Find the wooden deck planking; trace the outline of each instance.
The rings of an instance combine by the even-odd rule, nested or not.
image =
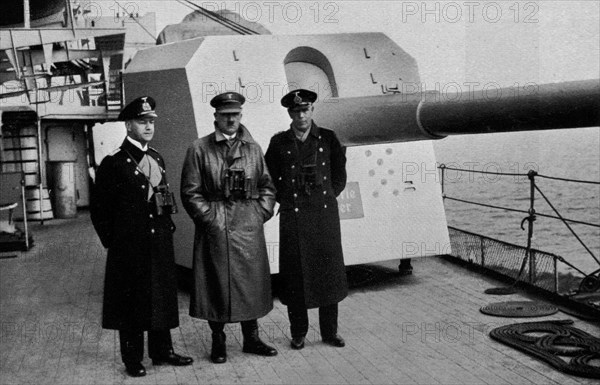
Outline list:
[[[549,320],[572,319],[574,318],[559,312],[553,315],[537,318],[507,318],[490,316],[479,312],[479,308],[493,302],[498,302],[520,300],[528,300],[517,294],[503,296],[485,295],[482,290],[467,297],[473,300],[477,295],[481,296],[481,302],[474,304],[477,310],[477,314],[488,326],[487,333],[494,327],[520,322],[528,322]],[[581,383],[577,377],[568,376],[558,372],[556,376],[552,375],[552,378],[548,376],[548,365],[539,361],[533,361],[528,367],[541,375],[543,380],[547,383],[572,384],[577,384]],[[486,334],[486,338],[482,338],[482,342],[492,350],[496,351],[506,357],[526,357],[526,355],[511,348],[491,340]],[[577,326],[582,326],[586,327],[586,323],[576,322]],[[434,290],[442,288],[433,287]],[[584,383],[588,382],[584,380]]]
[[[510,375],[503,366],[499,366],[497,362],[503,358],[510,359],[517,363],[529,356],[490,339],[487,334],[492,328],[513,323],[572,318],[561,313],[543,318],[506,318],[489,316],[479,312],[479,308],[492,302],[498,302],[527,299],[517,294],[505,296],[493,296],[484,294],[483,290],[479,291],[464,292],[465,288],[461,285],[461,291],[467,299],[461,303],[461,308],[468,311],[464,313],[468,318],[469,322],[484,325],[485,334],[479,334],[481,345],[485,348],[479,351],[483,354],[490,353],[489,357],[486,361],[488,367],[506,375]],[[585,379],[581,382],[577,377],[568,376],[553,370],[548,377],[548,365],[534,359],[526,366],[520,364],[513,367],[518,370],[522,369],[528,373],[521,377],[530,381],[533,374],[541,383],[571,384],[588,383]],[[447,301],[442,300],[445,287],[434,283],[431,288],[431,292],[441,293],[439,297],[418,296],[419,300],[430,301],[424,304],[429,308],[428,312],[444,316],[454,312],[455,306],[451,306]],[[480,302],[475,301],[477,297],[481,298]]]
[[[328,346],[321,341],[318,329],[318,314],[316,309],[309,310],[310,328],[305,349],[296,352],[289,347],[289,327],[286,308],[276,299],[273,311],[259,321],[261,338],[278,348],[279,356],[267,358],[242,353],[240,324],[227,325],[228,362],[219,366],[209,362],[211,339],[207,322],[188,317],[189,294],[179,292],[180,325],[172,334],[176,352],[194,357],[195,363],[190,367],[153,366],[147,356],[144,361],[149,375],[143,378],[131,378],[125,375],[120,357],[117,332],[100,328],[105,252],[97,240],[86,213],[80,213],[79,218],[70,221],[54,220],[44,226],[34,225],[35,246],[29,253],[19,253],[18,259],[0,259],[0,383],[63,384],[304,384],[322,383],[343,384],[447,384],[451,383],[514,384],[592,384],[593,380],[566,375],[511,348],[491,340],[487,333],[495,326],[541,319],[517,319],[490,317],[479,312],[480,307],[492,302],[527,299],[521,295],[493,296],[484,294],[483,289],[501,284],[436,258],[413,260],[415,275],[403,277],[393,273],[398,262],[383,263],[371,268],[385,271],[382,279],[352,289],[349,297],[340,304],[340,333],[346,340],[347,346],[341,349]],[[576,319],[575,326],[595,335],[599,334],[600,326]],[[461,334],[442,336],[435,324],[457,328]],[[543,319],[573,319],[560,313]],[[59,334],[48,333],[60,326],[64,327]]]
[[[439,383],[429,369],[421,365],[419,358],[405,352],[401,349],[393,350],[385,343],[389,336],[376,333],[377,327],[382,321],[377,312],[368,311],[368,299],[357,297],[358,301],[352,296],[341,303],[340,308],[347,309],[355,316],[351,317],[347,311],[343,311],[340,320],[342,332],[347,326],[354,334],[355,340],[350,339],[349,344],[355,346],[362,352],[363,356],[367,357],[377,365],[382,365],[389,378],[395,383],[422,383],[435,384]],[[348,316],[344,320],[343,315]]]
[[[474,325],[482,325],[486,335],[479,333],[474,333],[474,346],[463,346],[466,348],[460,350],[460,353],[469,356],[481,364],[481,369],[476,373],[484,373],[488,371],[495,374],[508,383],[519,383],[528,381],[529,376],[515,377],[512,372],[506,371],[504,366],[498,362],[498,354],[492,354],[496,351],[492,346],[498,344],[487,337],[487,333],[493,328],[500,325],[490,324],[487,319],[483,318],[479,311],[480,304],[470,304],[465,308],[465,304],[461,304],[462,311],[458,311],[458,317],[450,321],[453,322],[458,322],[470,328]],[[419,296],[419,300],[424,301],[423,306],[428,308],[428,313],[434,317],[446,317],[450,314],[457,314],[456,306],[450,306],[446,300],[442,300],[444,290],[436,291],[441,294],[437,297]],[[552,383],[552,380],[548,378],[540,378],[541,383]],[[496,381],[489,379],[485,381],[493,383]],[[478,346],[482,348],[477,351],[474,349]]]
[[[446,324],[456,323],[456,321],[443,321],[431,318],[429,311],[420,314],[415,312],[425,303],[407,303],[403,306],[387,308],[387,312],[383,311],[379,314],[385,321],[385,325],[394,325],[399,330],[402,343],[397,348],[402,349],[407,345],[411,346],[414,352],[419,355],[426,369],[438,368],[435,373],[439,382],[464,383],[498,383],[498,379],[491,376],[487,371],[483,372],[479,370],[480,364],[474,361],[456,360],[456,353],[453,347],[454,343],[449,342],[449,336],[445,335],[444,329],[438,327],[442,322]],[[380,293],[367,302],[380,309],[384,309],[384,304],[399,296],[406,298],[402,291],[392,293]],[[403,310],[406,306],[412,309],[408,317]],[[429,321],[418,322],[416,316],[420,319]],[[419,334],[412,334],[413,330]],[[393,331],[387,332],[392,335]]]
[[[450,305],[446,294],[446,290],[435,291],[439,294],[435,296],[422,296],[411,293],[406,295],[417,301],[421,301],[421,307],[428,310],[421,315],[425,318],[428,314],[442,324],[453,325],[458,325],[461,331],[460,340],[454,343],[454,336],[447,332],[441,337],[450,341],[449,345],[455,350],[449,350],[448,355],[449,359],[453,359],[457,364],[469,362],[472,370],[476,375],[480,376],[481,380],[487,383],[496,383],[499,381],[505,381],[508,383],[527,383],[527,380],[516,376],[512,373],[508,372],[491,357],[491,359],[483,360],[481,353],[474,350],[474,346],[483,340],[477,337],[482,337],[480,333],[475,333],[474,325],[487,325],[480,318],[475,315],[471,315],[473,311],[478,312],[478,307],[470,306],[465,308],[464,305],[457,309],[456,305]],[[484,328],[489,331],[489,326]],[[460,357],[464,359],[456,361]],[[446,330],[450,330],[449,326]]]

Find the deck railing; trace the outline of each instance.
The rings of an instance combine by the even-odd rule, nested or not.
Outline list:
[[[449,227],[453,256],[499,272],[516,280],[522,280],[534,286],[557,293],[566,289],[559,287],[558,261],[563,263],[585,276],[578,286],[580,291],[595,291],[600,290],[600,268],[590,273],[586,273],[576,266],[560,256],[532,248],[532,240],[534,233],[534,223],[537,216],[561,220],[577,240],[600,267],[600,261],[571,226],[570,222],[600,228],[600,224],[586,222],[566,218],[562,216],[536,183],[536,177],[571,182],[600,185],[600,182],[569,179],[546,176],[531,170],[526,174],[492,172],[469,169],[451,168],[442,164],[438,167],[441,171],[441,185],[443,199],[501,210],[523,213],[528,215],[521,221],[521,227],[524,231],[524,223],[527,222],[527,245],[523,247],[455,228]],[[530,183],[529,200],[529,207],[528,211],[512,208],[471,201],[449,196],[445,193],[445,170],[474,173],[528,177]],[[556,215],[541,214],[535,212],[536,192],[541,196],[552,209]]]

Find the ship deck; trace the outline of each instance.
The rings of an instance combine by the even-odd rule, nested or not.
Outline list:
[[[147,357],[143,360],[149,375],[141,378],[128,378],[120,359],[118,337],[115,331],[101,329],[100,323],[105,257],[105,253],[94,232],[86,212],[80,212],[76,219],[47,221],[45,225],[33,224],[35,246],[27,253],[1,253],[3,257],[17,254],[15,258],[0,259],[0,384],[561,384],[592,384],[598,381],[564,374],[544,363],[491,339],[488,334],[492,328],[512,323],[545,320],[573,319],[576,327],[596,336],[600,336],[600,325],[578,319],[561,312],[541,318],[502,318],[485,315],[478,309],[492,302],[528,299],[522,293],[499,297],[484,294],[485,289],[504,285],[437,257],[413,259],[414,275],[400,276],[397,272],[397,260],[349,269],[352,288],[349,296],[340,305],[340,333],[348,343],[345,348],[335,348],[321,343],[318,329],[318,317],[315,309],[309,312],[311,324],[305,349],[298,351],[289,348],[289,325],[285,308],[276,298],[274,310],[260,321],[262,338],[279,349],[278,357],[265,358],[242,353],[239,323],[227,326],[228,362],[217,365],[209,362],[210,334],[206,322],[188,317],[189,295],[182,289],[179,294],[180,327],[171,331],[176,352],[194,357],[195,363],[189,367],[153,366]]]

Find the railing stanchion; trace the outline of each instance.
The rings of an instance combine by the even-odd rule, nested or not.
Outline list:
[[[553,257],[554,278],[554,293],[558,293],[558,278],[559,280],[558,273],[558,259],[555,255],[555,257]]]
[[[441,191],[442,197],[444,200],[445,196],[444,186],[445,178],[445,164],[441,164],[437,167],[441,170]]]
[[[482,238],[480,238],[480,242],[481,260],[481,266],[484,267],[485,265],[485,252],[484,239]]]
[[[528,222],[528,231],[527,240],[526,257],[529,257],[529,283],[533,285],[535,281],[535,255],[531,250],[531,246],[533,234],[533,223],[536,219],[534,206],[535,200],[535,176],[537,175],[537,171],[531,170],[527,174],[530,181],[530,204]]]

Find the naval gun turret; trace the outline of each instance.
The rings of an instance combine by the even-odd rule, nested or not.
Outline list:
[[[316,105],[315,119],[319,124],[333,129],[347,147],[348,185],[338,199],[346,264],[353,264],[451,253],[450,244],[432,140],[452,135],[595,126],[600,125],[600,80],[541,85],[531,84],[514,88],[485,87],[460,93],[429,92],[422,87],[415,59],[381,32],[325,35],[297,35],[209,36],[154,47],[138,52],[123,75],[126,100],[149,94],[157,100],[159,116],[154,144],[165,157],[172,186],[178,197],[181,168],[186,149],[192,141],[213,131],[213,111],[209,104],[210,99],[221,92],[236,91],[246,95],[242,121],[265,150],[272,135],[289,127],[287,112],[279,105],[279,98],[294,88],[307,88],[316,91],[320,97]],[[191,267],[194,225],[184,212],[174,216],[179,231],[175,232],[176,260],[182,266]],[[278,271],[278,216],[264,225],[273,274]]]

